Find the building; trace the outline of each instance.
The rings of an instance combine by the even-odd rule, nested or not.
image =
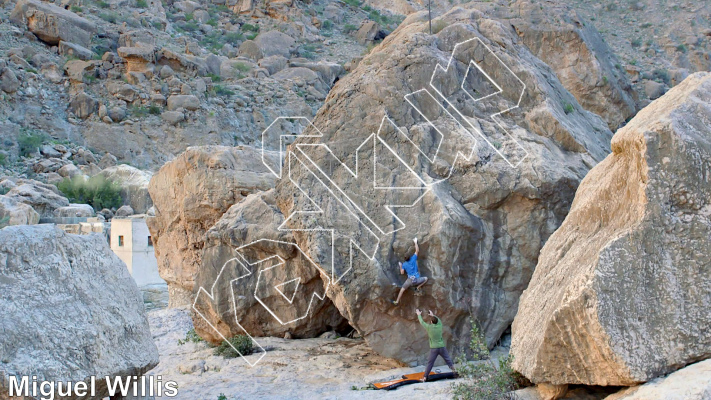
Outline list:
[[[111,220],[110,237],[110,247],[127,266],[129,271],[139,287],[154,284],[165,284],[158,273],[158,264],[155,255],[151,235],[146,224],[145,216],[141,215],[125,218],[114,218]]]

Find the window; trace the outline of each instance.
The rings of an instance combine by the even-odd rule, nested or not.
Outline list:
[[[147,239],[147,243],[149,247],[152,247],[153,245],[152,237],[150,236],[148,236]]]
[[[123,247],[124,245],[124,236],[120,236],[122,235],[118,236],[118,245],[119,247]]]

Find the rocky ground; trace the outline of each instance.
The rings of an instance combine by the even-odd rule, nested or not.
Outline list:
[[[393,360],[378,355],[368,348],[362,339],[338,338],[318,338],[293,340],[267,337],[256,339],[268,352],[255,367],[251,367],[241,358],[227,359],[212,354],[213,350],[204,343],[177,345],[193,326],[187,309],[181,308],[148,311],[148,317],[152,333],[160,354],[160,364],[149,373],[163,376],[163,381],[172,380],[179,383],[179,394],[175,399],[197,399],[214,400],[223,393],[229,400],[240,399],[375,399],[408,399],[417,398],[446,399],[451,398],[450,387],[453,381],[441,381],[404,386],[394,391],[374,391],[367,388],[369,382],[386,380],[393,376],[422,371],[422,366],[411,368],[405,367]],[[507,354],[506,348],[499,348],[492,354],[496,357]],[[262,354],[258,353],[247,357],[253,362]],[[435,367],[447,372],[447,366]]]
[[[451,381],[412,385],[387,393],[363,390],[370,382],[421,370],[428,341],[411,313],[415,307],[434,309],[445,323],[445,338],[455,354],[466,350],[470,337],[470,318],[476,318],[489,345],[511,333],[515,368],[537,385],[518,392],[524,399],[602,399],[624,386],[609,399],[707,399],[710,392],[711,320],[709,165],[711,150],[711,75],[696,71],[711,71],[711,4],[704,0],[639,0],[433,0],[431,25],[427,20],[427,0],[55,0],[0,0],[0,238],[0,284],[8,286],[0,300],[12,312],[11,331],[0,359],[10,372],[35,371],[45,377],[85,379],[81,371],[121,375],[143,372],[157,363],[138,292],[101,237],[83,238],[36,225],[41,219],[96,216],[101,221],[145,212],[165,286],[143,288],[142,296],[161,363],[149,373],[179,382],[181,399],[451,398]],[[279,116],[308,116],[324,135],[303,138],[288,148],[289,173],[275,177],[276,152],[262,152],[262,133]],[[192,329],[214,344],[248,330],[269,351],[257,366],[216,356],[206,343],[177,344]],[[116,183],[124,206],[92,207],[57,189],[65,179],[87,180],[95,176]],[[389,302],[402,280],[394,266],[412,252],[412,237],[421,238],[420,271],[431,279],[421,297],[406,293],[399,307]],[[221,273],[238,248],[251,266],[278,254],[290,268],[272,269],[268,279],[233,268]],[[37,322],[57,317],[48,304],[82,323],[27,325],[21,309],[30,303]],[[356,165],[397,190],[388,191],[354,173],[339,159],[354,154]],[[217,297],[197,293],[196,307],[221,328],[220,333],[188,310],[198,287],[213,287]],[[452,58],[452,69],[431,80],[435,64],[446,62],[464,40],[479,38]],[[402,97],[434,85],[449,102]],[[268,281],[297,282],[301,295],[290,300]],[[110,287],[114,302],[96,310],[91,298]],[[504,87],[472,102],[464,82],[478,94],[490,89],[491,79]],[[471,59],[491,75],[466,81]],[[296,132],[291,122],[277,125],[265,137]],[[63,338],[60,344],[28,339],[31,334]],[[127,348],[125,366],[119,353],[89,350]],[[428,193],[412,200],[411,185]],[[453,157],[463,149],[471,149],[471,159]],[[28,359],[23,349],[33,346],[39,355]],[[382,140],[367,148],[372,131]],[[10,284],[24,273],[25,287]],[[331,154],[323,153],[317,143],[329,143]],[[508,348],[495,348],[494,357],[508,354]],[[83,364],[64,355],[67,346]],[[354,249],[373,251],[368,260]],[[397,129],[381,124],[385,114]],[[283,150],[279,141],[265,148]]]

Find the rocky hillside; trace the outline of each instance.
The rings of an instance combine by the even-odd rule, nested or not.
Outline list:
[[[368,45],[381,38],[400,21],[399,17],[328,1],[315,2],[285,1],[260,3],[244,2],[234,5],[211,3],[142,1],[72,1],[53,4],[34,0],[4,1],[0,14],[0,87],[4,101],[0,105],[0,128],[4,142],[0,165],[11,168],[26,154],[18,145],[26,137],[37,137],[40,143],[56,143],[82,146],[101,156],[110,152],[118,161],[146,169],[156,169],[189,146],[213,144],[232,145],[257,143],[260,132],[278,115],[312,116],[322,103],[334,82],[355,64]],[[19,165],[12,173],[27,173]]]

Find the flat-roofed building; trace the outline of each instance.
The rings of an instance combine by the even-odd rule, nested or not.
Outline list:
[[[145,216],[133,216],[128,218],[113,218],[111,221],[111,228],[110,247],[126,264],[129,271],[139,287],[154,284],[165,284],[165,281],[159,276],[157,260],[155,256],[152,238],[146,224]]]

